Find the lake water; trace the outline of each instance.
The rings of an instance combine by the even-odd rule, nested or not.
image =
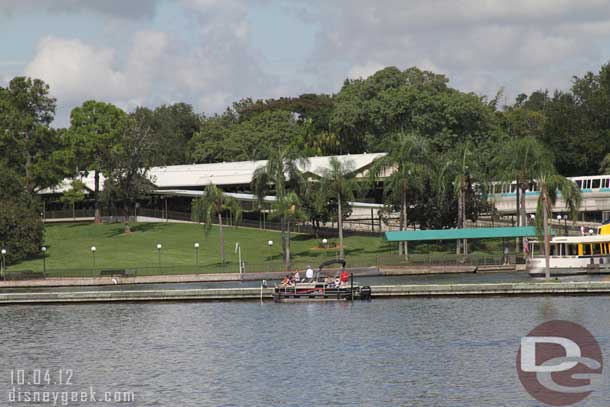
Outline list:
[[[8,402],[11,369],[24,369],[26,381],[33,369],[47,369],[56,377],[59,370],[72,371],[71,385],[22,386],[22,390],[87,391],[91,385],[97,391],[127,391],[135,393],[135,402],[124,404],[73,403],[68,405],[188,406],[539,406],[523,389],[515,372],[515,361],[520,339],[539,323],[554,319],[566,319],[584,325],[596,336],[606,357],[610,354],[610,302],[606,296],[560,297],[412,298],[350,303],[283,304],[243,302],[211,303],[125,303],[115,304],[15,306],[0,307],[0,405],[31,405]],[[597,406],[610,404],[610,391],[596,391],[580,405]]]

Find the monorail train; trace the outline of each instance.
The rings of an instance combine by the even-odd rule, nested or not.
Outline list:
[[[595,222],[602,222],[610,218],[610,175],[597,175],[594,176],[568,177],[575,182],[582,192],[582,201],[579,211],[579,220]],[[502,214],[508,214],[515,213],[516,203],[516,181],[510,184],[495,182],[490,187],[490,191],[487,195],[489,200],[493,202],[498,212]],[[526,212],[531,213],[535,213],[539,194],[535,183],[526,190]],[[554,210],[555,212],[562,213],[567,210],[559,195]]]

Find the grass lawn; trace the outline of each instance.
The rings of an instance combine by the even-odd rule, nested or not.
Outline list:
[[[234,251],[236,242],[240,243],[243,260],[246,264],[246,272],[263,271],[281,271],[285,269],[282,263],[280,233],[276,231],[247,228],[224,227],[226,264],[220,264],[218,228],[214,226],[206,237],[203,226],[197,224],[143,223],[131,225],[133,232],[125,235],[121,224],[74,224],[46,225],[45,244],[48,249],[46,259],[46,272],[49,277],[60,277],[99,276],[102,269],[124,269],[142,275],[238,272],[238,256]],[[389,265],[404,262],[397,255],[397,243],[389,244],[380,236],[351,236],[344,238],[347,266],[373,266],[378,264],[378,257],[382,257],[382,264]],[[328,248],[321,247],[321,240],[309,235],[292,233],[292,250],[293,266],[302,270],[308,263],[315,266],[323,261],[338,257],[337,238],[329,238]],[[441,261],[455,261],[455,242],[423,242],[408,244],[411,262],[419,257],[425,262],[431,256]],[[471,241],[470,255],[502,256],[502,241]],[[39,257],[8,266],[9,272],[23,270],[43,271],[43,257]],[[196,258],[195,241],[200,243],[198,264]],[[156,247],[158,243],[162,244],[160,264]],[[91,250],[91,245],[96,247],[95,260]],[[275,243],[270,248],[267,243],[270,239]]]
[[[236,242],[240,243],[243,259],[246,263],[246,271],[282,270],[280,233],[276,231],[243,228],[225,227],[225,254],[228,265],[220,265],[218,228],[214,227],[206,237],[202,225],[163,223],[140,223],[132,226],[133,233],[125,235],[121,224],[79,224],[46,225],[45,242],[47,247],[46,268],[48,276],[99,275],[99,270],[114,268],[136,269],[138,275],[155,274],[175,274],[201,272],[238,272],[238,255],[234,252]],[[346,259],[350,265],[375,265],[377,255],[388,253],[391,247],[380,237],[352,236],[345,238]],[[329,249],[320,248],[320,240],[308,235],[292,234],[292,253],[294,264],[301,267],[309,263],[315,265],[327,259],[336,257],[337,251],[333,246],[337,239],[329,238]],[[41,271],[44,265],[41,257],[9,266],[9,271],[28,270]],[[199,263],[197,267],[194,242],[200,242]],[[157,248],[157,243],[162,243],[160,269]],[[96,246],[95,260],[90,250],[91,246]],[[270,239],[275,243],[270,249],[267,243]]]

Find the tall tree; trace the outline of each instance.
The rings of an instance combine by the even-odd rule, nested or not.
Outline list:
[[[497,175],[500,180],[508,183],[516,181],[516,187],[519,197],[519,204],[518,225],[527,225],[527,216],[525,203],[526,191],[534,186],[535,178],[541,174],[553,173],[553,158],[545,146],[539,141],[531,137],[524,137],[515,139],[509,140],[501,146],[495,159],[495,166],[498,171]]]
[[[582,199],[580,190],[574,182],[556,173],[555,169],[552,166],[537,174],[536,179],[540,193],[537,203],[537,214],[536,219],[538,235],[544,238],[545,268],[545,277],[550,279],[550,230],[549,219],[552,215],[552,209],[556,202],[559,192],[564,203],[571,215],[572,219],[576,220],[577,211]]]
[[[8,88],[0,88],[0,149],[8,166],[16,171],[26,191],[31,194],[47,187],[57,185],[68,173],[63,165],[59,152],[62,147],[61,131],[51,129],[50,125],[55,115],[56,100],[49,95],[49,86],[41,80],[22,77],[17,77],[9,82]]]
[[[384,192],[387,204],[392,205],[399,201],[400,215],[399,220],[400,230],[406,230],[408,226],[408,210],[411,200],[410,193],[422,190],[425,182],[431,175],[430,147],[428,141],[420,135],[409,133],[399,133],[394,136],[388,148],[388,154],[376,160],[371,167],[369,173],[374,183],[384,178]],[[399,247],[399,255],[404,255],[408,259],[408,249],[407,242],[400,242]]]
[[[84,102],[82,106],[73,109],[71,113],[71,125],[68,137],[72,149],[77,171],[94,171],[95,223],[102,223],[100,204],[100,174],[109,169],[111,158],[111,152],[121,138],[121,121],[125,120],[126,114],[120,109],[112,104],[91,100]]]
[[[152,131],[146,117],[138,108],[120,123],[120,137],[115,145],[111,149],[104,173],[106,179],[104,185],[104,192],[108,202],[120,202],[123,210],[125,234],[130,232],[129,221],[129,209],[135,207],[136,200],[149,194],[154,186],[153,181],[149,175],[150,168],[160,152],[156,149],[157,145],[154,139]]]
[[[329,167],[322,172],[322,177],[320,181],[320,187],[325,193],[329,199],[336,199],[337,207],[337,217],[338,233],[340,249],[339,255],[342,260],[345,256],[343,238],[343,207],[347,202],[354,199],[354,192],[356,185],[354,180],[355,174],[354,164],[352,160],[340,160],[334,156],[329,159]]]
[[[203,221],[205,234],[207,235],[211,229],[214,219],[217,218],[219,230],[220,252],[221,263],[225,263],[225,249],[223,224],[222,217],[225,212],[231,213],[236,223],[239,223],[242,213],[241,207],[235,198],[227,195],[219,188],[213,184],[209,184],[206,188],[202,197],[195,199],[192,204],[192,219],[197,222]]]
[[[302,191],[305,185],[305,179],[301,169],[306,168],[309,164],[308,160],[297,151],[288,147],[280,147],[270,152],[266,165],[255,170],[251,184],[254,192],[257,196],[260,204],[262,204],[263,197],[274,190],[277,202],[285,202],[289,193],[294,192],[298,194]],[[291,262],[290,255],[290,237],[286,230],[289,226],[290,219],[285,216],[280,216],[281,231],[282,237],[282,249],[285,266],[289,267]]]

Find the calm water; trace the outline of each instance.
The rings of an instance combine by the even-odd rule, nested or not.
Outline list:
[[[596,336],[607,358],[610,353],[610,302],[607,297],[582,297],[457,298],[375,300],[368,303],[262,304],[247,302],[217,303],[144,303],[47,306],[13,306],[0,308],[0,405],[9,405],[10,369],[73,369],[72,386],[43,386],[43,390],[87,390],[90,385],[101,391],[133,391],[137,398],[133,406],[494,406],[532,406],[539,405],[524,392],[515,372],[515,358],[520,338],[541,322],[553,319],[567,319],[584,325]],[[597,391],[581,405],[598,406],[610,404],[610,392]]]

